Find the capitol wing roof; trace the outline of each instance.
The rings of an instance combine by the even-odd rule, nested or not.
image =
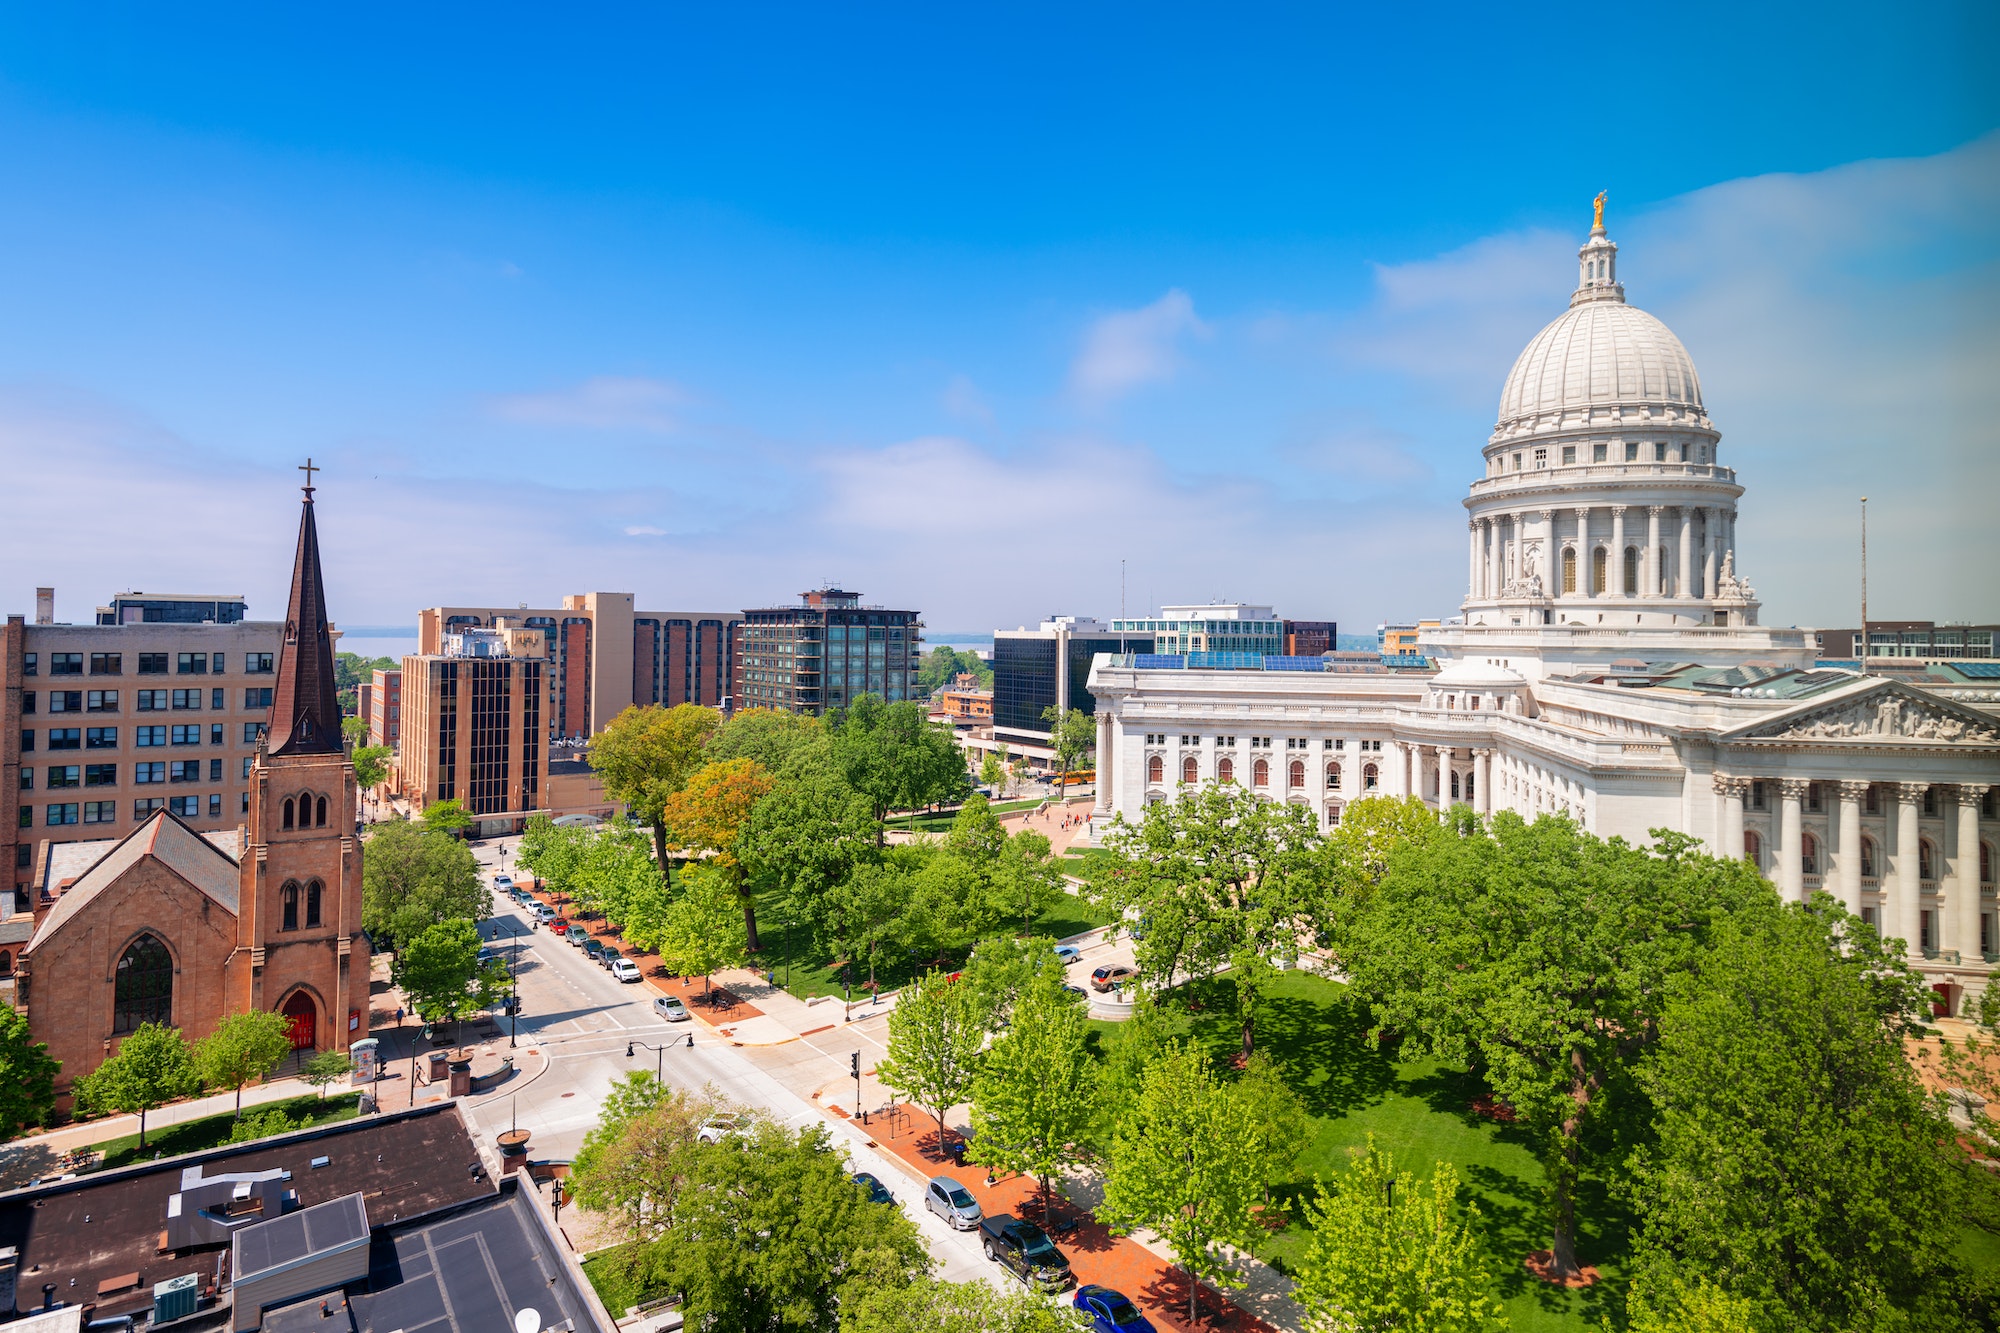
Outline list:
[[[1723,742],[1772,743],[1818,743],[1837,741],[1861,744],[1903,744],[1922,743],[2000,747],[2000,722],[1989,715],[1893,680],[1869,678],[1849,689],[1727,733],[1718,738]]]
[[[87,905],[88,901],[147,856],[155,858],[233,915],[238,911],[240,885],[238,863],[209,840],[163,809],[155,812],[147,822],[102,856],[64,892],[40,923],[28,948],[32,949],[51,936]]]

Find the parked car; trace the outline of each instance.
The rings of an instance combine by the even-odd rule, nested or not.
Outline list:
[[[1081,987],[1071,984],[1065,984],[1064,989],[1068,992],[1079,997],[1087,998],[1087,992]]]
[[[1079,961],[1082,955],[1080,949],[1073,945],[1064,944],[1055,946],[1055,953],[1058,959],[1065,965]]]
[[[1062,1290],[1075,1281],[1068,1261],[1038,1225],[1006,1214],[982,1220],[980,1227],[983,1248],[988,1259],[1000,1265],[1030,1287],[1045,1290]]]
[[[960,1183],[948,1176],[933,1177],[928,1183],[925,1198],[926,1207],[938,1215],[955,1230],[969,1230],[979,1226],[982,1216],[980,1205]]]
[[[679,998],[670,996],[657,996],[652,1003],[652,1009],[655,1015],[669,1022],[678,1022],[689,1021],[691,1016],[685,1005]]]
[[[1107,964],[1094,970],[1091,977],[1091,988],[1101,993],[1111,991],[1119,983],[1136,975],[1132,967],[1116,964]]]
[[[1121,1292],[1096,1284],[1085,1284],[1077,1289],[1072,1304],[1090,1319],[1091,1333],[1155,1333],[1155,1327]]]
[[[625,957],[624,953],[616,946],[608,943],[601,943],[601,956],[597,959],[607,970],[611,969],[619,959]]]
[[[610,970],[613,977],[622,983],[636,983],[642,979],[641,969],[629,959],[620,957],[611,966]]]
[[[697,1139],[701,1143],[716,1144],[746,1128],[749,1122],[748,1117],[739,1113],[725,1112],[716,1115],[698,1130]]]
[[[593,961],[601,962],[605,951],[601,942],[593,938],[589,938],[586,932],[586,936],[581,942],[581,946],[587,958]]]
[[[882,1183],[879,1179],[870,1173],[863,1172],[853,1175],[853,1180],[865,1190],[870,1202],[891,1205],[895,1204],[894,1196]]]
[[[583,947],[591,938],[587,929],[579,925],[570,925],[564,933],[567,940],[572,946]]]
[[[556,919],[557,913],[548,904],[536,903],[531,910],[531,914],[538,923],[546,925]]]
[[[514,882],[511,877],[503,873],[495,876],[492,882],[492,886],[495,891],[512,893],[514,886]]]

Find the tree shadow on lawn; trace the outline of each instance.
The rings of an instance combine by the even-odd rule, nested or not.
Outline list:
[[[1367,1036],[1373,1021],[1365,1004],[1342,993],[1325,998],[1279,993],[1267,995],[1258,1007],[1253,1049],[1266,1054],[1312,1116],[1321,1119],[1340,1117],[1374,1104],[1400,1091],[1396,1060]],[[1173,994],[1201,1005],[1189,1015],[1189,1033],[1226,1069],[1241,1050],[1241,1035],[1234,984],[1220,978],[1188,983]]]

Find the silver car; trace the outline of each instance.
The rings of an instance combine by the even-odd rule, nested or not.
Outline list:
[[[969,1230],[978,1227],[983,1217],[979,1204],[964,1186],[951,1177],[941,1176],[929,1180],[925,1195],[926,1206],[956,1230]]]

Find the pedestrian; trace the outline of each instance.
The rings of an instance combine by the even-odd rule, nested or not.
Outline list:
[[[403,1008],[399,1006],[395,1012],[395,1022],[397,1026],[400,1026],[403,1020],[404,1014]]]

